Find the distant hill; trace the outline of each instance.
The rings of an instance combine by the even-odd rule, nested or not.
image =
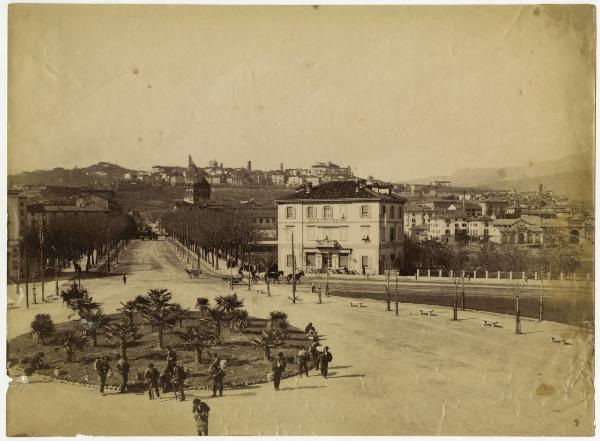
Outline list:
[[[594,170],[593,159],[590,155],[583,153],[569,156],[556,160],[543,161],[516,167],[472,168],[460,169],[448,176],[438,176],[424,178],[408,182],[418,184],[428,184],[435,180],[446,180],[451,181],[453,186],[470,187],[476,186],[499,189],[516,189],[520,191],[535,191],[540,183],[547,189],[574,199],[592,199],[594,189]]]
[[[72,185],[76,186],[86,184],[109,184],[123,177],[125,173],[135,171],[107,162],[99,162],[99,163],[86,167],[70,169],[66,169],[59,167],[49,170],[37,170],[8,176],[9,185],[54,185],[59,186]]]

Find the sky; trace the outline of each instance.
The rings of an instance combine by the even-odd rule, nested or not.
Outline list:
[[[104,160],[134,169],[149,169],[154,165],[186,165],[190,153],[198,166],[206,166],[211,158],[230,166],[243,166],[251,159],[254,169],[308,167],[318,160],[348,165],[359,175],[397,181],[449,174],[461,168],[515,166],[594,150],[595,19],[593,6],[562,5],[548,6],[287,6],[283,7],[233,6],[64,5],[14,4],[9,7],[8,62],[8,172],[88,165]]]

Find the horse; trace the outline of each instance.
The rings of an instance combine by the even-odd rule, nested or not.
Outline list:
[[[266,272],[264,277],[266,284],[270,279],[279,284],[280,282],[279,278],[283,276],[285,272],[281,271],[273,272],[275,271],[271,272]]]
[[[301,277],[305,275],[304,271],[300,271],[295,274],[296,275],[289,274],[287,277],[287,282],[290,283],[291,283],[293,277],[296,283],[300,283],[300,281]]]

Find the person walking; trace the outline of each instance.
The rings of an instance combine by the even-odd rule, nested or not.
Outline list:
[[[318,340],[312,343],[309,350],[309,354],[311,355],[315,369],[315,370],[319,371],[319,365],[318,361],[320,352],[317,347],[321,345],[320,344]]]
[[[126,285],[126,281],[127,279],[125,274],[123,274],[122,281],[123,279],[123,284]]]
[[[108,373],[111,369],[108,361],[108,357],[105,355],[96,360],[93,368],[97,371],[100,385],[100,393],[104,395],[104,390],[106,386],[107,379]]]
[[[274,387],[275,390],[279,390],[279,387],[282,375],[285,370],[286,366],[286,362],[283,353],[280,352],[274,360],[272,364]]]
[[[332,355],[329,351],[329,347],[325,345],[324,350],[325,351],[321,354],[320,361],[320,365],[321,375],[325,378],[327,378],[328,374],[328,365],[332,360],[333,359]]]
[[[127,382],[128,384],[128,377],[130,369],[130,364],[126,359],[121,356],[116,366],[118,370],[122,377],[122,382],[120,388],[120,393],[125,393],[128,388]]]
[[[184,384],[185,378],[186,380],[187,375],[183,366],[179,366],[175,363],[172,368],[171,375],[171,380],[175,394],[177,400],[177,396],[179,393],[179,401],[185,401]]]
[[[208,436],[208,422],[210,407],[199,398],[195,398],[193,401],[193,412],[194,418],[196,422],[197,431],[199,436]]]
[[[212,387],[213,393],[212,397],[216,397],[218,390],[219,396],[223,396],[223,384],[225,372],[221,365],[221,361],[217,353],[210,366],[209,371],[211,375],[212,381]]]
[[[156,397],[160,399],[159,384],[159,380],[160,374],[158,370],[154,367],[153,363],[149,363],[148,367],[144,373],[144,377],[148,383],[148,391],[149,399],[152,400],[154,399],[154,392]]]
[[[299,372],[299,376],[301,377],[304,372],[308,378],[309,375],[308,370],[308,361],[310,357],[310,356],[309,352],[303,349],[301,350],[300,350],[297,357],[298,363]]]

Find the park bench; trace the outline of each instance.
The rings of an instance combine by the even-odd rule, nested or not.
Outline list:
[[[294,299],[292,297],[288,296],[289,300],[293,301]],[[300,300],[300,298],[296,296],[295,300],[298,301]]]
[[[260,294],[264,294],[265,293],[263,289],[256,289],[256,292]]]
[[[497,327],[497,326],[499,322],[495,321],[486,320],[482,320],[482,326],[486,327],[490,327],[494,328]]]
[[[566,340],[561,338],[551,337],[551,341],[552,343],[556,343],[568,345],[571,344],[566,341]]]
[[[432,316],[434,311],[435,310],[423,309],[418,309],[420,315],[425,315]]]
[[[361,308],[365,306],[362,301],[350,301],[350,307],[357,307]]]

